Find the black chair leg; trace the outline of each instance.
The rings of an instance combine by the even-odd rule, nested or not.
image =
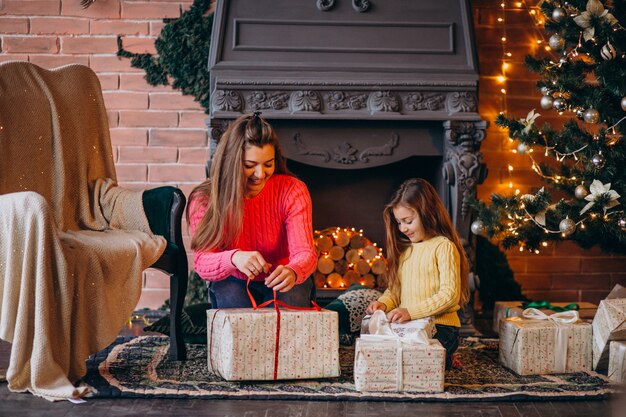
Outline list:
[[[170,341],[169,360],[184,361],[187,357],[186,348],[183,337],[181,326],[181,315],[187,288],[187,271],[180,270],[175,274],[170,274]]]

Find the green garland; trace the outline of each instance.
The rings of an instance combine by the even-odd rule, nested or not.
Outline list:
[[[195,0],[190,9],[176,19],[164,19],[165,25],[155,43],[155,47],[158,55],[132,53],[123,49],[121,37],[118,37],[118,56],[131,59],[131,66],[143,69],[146,73],[145,78],[150,85],[169,85],[169,80],[172,79],[172,88],[181,90],[183,94],[192,96],[200,103],[208,114],[210,106],[210,88],[209,81],[208,60],[213,22],[213,14],[205,15],[211,5],[211,0]]]

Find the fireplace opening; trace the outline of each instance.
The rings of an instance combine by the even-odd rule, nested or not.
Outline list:
[[[410,178],[419,177],[426,179],[441,193],[440,177],[442,158],[435,156],[415,156],[390,164],[376,167],[350,170],[325,168],[288,160],[288,168],[307,185],[312,198],[313,214],[313,226],[316,231],[329,227],[352,227],[363,230],[366,236],[381,247],[385,245],[385,233],[382,212],[391,195],[403,181]]]

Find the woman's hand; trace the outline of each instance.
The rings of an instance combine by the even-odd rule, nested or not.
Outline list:
[[[241,272],[251,279],[252,279],[261,273],[268,273],[271,267],[271,264],[267,263],[258,251],[244,251],[238,250],[233,255],[231,259],[232,264]]]
[[[370,303],[366,309],[366,313],[371,315],[372,314],[377,310],[381,310],[385,311],[387,306],[383,303],[378,301],[374,301]]]
[[[403,323],[411,320],[410,314],[406,308],[396,308],[392,310],[387,314],[387,318],[389,322]]]
[[[278,265],[274,271],[267,277],[265,279],[265,283],[267,287],[271,288],[275,291],[286,292],[293,288],[295,286],[297,277],[294,271],[290,268],[282,265]]]

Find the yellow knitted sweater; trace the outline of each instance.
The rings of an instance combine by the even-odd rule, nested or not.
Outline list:
[[[454,244],[444,236],[437,236],[422,242],[414,243],[401,255],[399,272],[401,291],[393,294],[388,288],[378,301],[385,303],[387,313],[396,307],[407,308],[412,320],[432,316],[436,324],[460,327],[460,322],[456,312],[460,309],[459,303],[461,291],[460,272],[460,255]]]

